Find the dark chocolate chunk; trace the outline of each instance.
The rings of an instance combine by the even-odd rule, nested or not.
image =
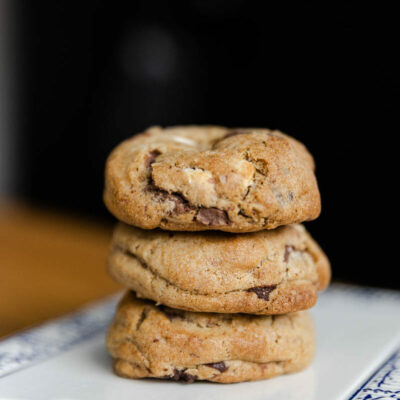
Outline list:
[[[168,199],[172,200],[175,204],[174,211],[175,214],[181,214],[189,212],[194,209],[194,207],[190,205],[188,201],[181,196],[181,195],[175,193],[169,195]]]
[[[292,252],[295,251],[295,247],[292,245],[285,245],[284,256],[284,262],[288,262],[289,257]]]
[[[154,162],[158,155],[159,156],[161,154],[158,150],[154,150],[147,155],[145,159],[145,164],[146,168],[150,168],[151,164]]]
[[[275,289],[277,285],[271,285],[267,286],[264,286],[256,287],[248,289],[249,292],[254,292],[257,296],[257,297],[266,301],[270,300],[269,299],[269,294]]]
[[[145,187],[145,191],[152,193],[157,201],[161,202],[169,200],[174,202],[175,204],[174,208],[173,213],[177,214],[181,214],[192,211],[194,207],[190,205],[191,204],[178,193],[169,193],[166,191],[155,186],[154,183],[150,183]]]
[[[205,365],[213,368],[216,369],[221,372],[221,373],[226,371],[229,367],[224,363],[226,362],[221,361],[221,362],[205,364]]]
[[[163,377],[163,379],[167,379],[177,381],[182,381],[186,383],[192,383],[197,380],[197,376],[186,373],[186,369],[181,370],[179,371],[178,369],[174,368],[173,373],[173,375],[168,375]]]
[[[197,380],[197,376],[189,374],[189,373],[184,372],[181,376],[180,380],[181,380],[187,383],[192,383]]]
[[[204,225],[218,226],[223,225],[229,225],[229,219],[226,211],[215,208],[200,208],[196,216],[196,221]]]

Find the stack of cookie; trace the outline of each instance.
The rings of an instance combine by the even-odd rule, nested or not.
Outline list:
[[[107,347],[114,360],[116,374],[131,378],[152,377],[186,381],[205,380],[220,382],[234,382],[262,379],[302,369],[312,361],[315,346],[312,320],[305,310],[313,306],[317,299],[317,292],[329,285],[330,267],[325,255],[300,222],[314,219],[320,214],[320,198],[314,171],[313,159],[302,144],[281,132],[264,129],[235,129],[190,126],[162,129],[156,126],[120,144],[107,160],[104,199],[109,210],[121,221],[114,232],[109,260],[109,273],[129,290],[119,304],[107,337]]]

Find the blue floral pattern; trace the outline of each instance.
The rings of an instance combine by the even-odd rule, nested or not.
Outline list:
[[[349,400],[384,400],[388,399],[395,400],[400,400],[400,349],[398,349],[368,380],[367,380]]]
[[[61,318],[57,319],[33,329],[25,331],[0,341],[0,377],[4,376],[23,368],[61,353],[99,334],[103,334],[112,318],[119,296],[112,296],[112,297],[84,308],[74,313]]]

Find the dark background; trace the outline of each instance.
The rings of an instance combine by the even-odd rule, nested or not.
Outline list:
[[[306,226],[331,258],[335,278],[380,286],[400,287],[398,269],[393,260],[395,248],[383,244],[382,237],[390,234],[383,227],[396,217],[396,180],[389,185],[383,180],[393,168],[391,152],[396,146],[397,126],[388,121],[398,108],[399,76],[394,60],[398,51],[398,35],[394,10],[350,5],[339,8],[286,4],[281,7],[269,6],[269,2],[188,0],[180,2],[160,1],[35,2],[21,1],[18,5],[20,78],[20,114],[18,150],[21,161],[17,194],[28,202],[85,216],[112,221],[102,203],[103,169],[107,154],[121,140],[152,125],[197,124],[213,124],[277,128],[303,141],[314,155],[323,203],[322,217]]]

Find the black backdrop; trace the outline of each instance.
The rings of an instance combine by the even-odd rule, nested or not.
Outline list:
[[[315,157],[323,204],[322,217],[306,225],[331,258],[335,277],[375,285],[400,287],[396,266],[393,259],[395,249],[382,244],[383,225],[398,216],[392,202],[396,199],[396,184],[385,184],[383,179],[391,170],[389,153],[395,145],[396,128],[394,124],[384,127],[398,106],[399,78],[395,64],[397,33],[394,10],[349,6],[340,8],[294,5],[270,6],[269,2],[241,1],[154,1],[110,2],[100,0],[95,2],[19,2],[21,79],[21,110],[19,152],[21,159],[20,196],[34,203],[111,221],[102,203],[103,169],[106,155],[122,139],[154,124],[165,125],[197,123],[277,128],[303,141]]]

